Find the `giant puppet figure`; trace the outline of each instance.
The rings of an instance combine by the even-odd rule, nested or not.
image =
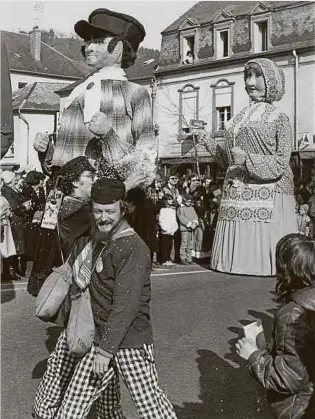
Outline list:
[[[150,97],[145,88],[127,80],[124,70],[135,62],[137,48],[146,35],[143,27],[134,17],[104,9],[97,9],[90,14],[88,21],[81,20],[75,24],[74,30],[86,42],[82,50],[88,64],[96,70],[75,86],[67,99],[60,120],[60,125],[55,144],[50,142],[48,134],[37,133],[33,146],[37,151],[44,171],[53,174],[56,168],[61,166],[76,157],[84,155],[87,148],[95,148],[95,152],[100,155],[101,176],[111,177],[124,181],[127,189],[142,185],[149,185],[154,178],[156,154]]]

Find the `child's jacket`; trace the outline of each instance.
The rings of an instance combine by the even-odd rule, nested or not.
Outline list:
[[[197,223],[198,225],[198,216],[193,206],[188,207],[184,206],[182,206],[177,209],[177,215],[180,225],[180,230],[183,231],[191,231],[191,226],[194,221],[196,225]]]
[[[165,207],[167,208],[161,208],[159,215],[159,224],[162,235],[163,234],[173,235],[178,229],[178,223],[176,217],[176,212],[175,208],[169,207]]]

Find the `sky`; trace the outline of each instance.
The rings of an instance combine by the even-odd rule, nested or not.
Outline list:
[[[42,29],[51,29],[68,34],[72,32],[74,24],[79,20],[88,20],[89,13],[98,8],[106,8],[115,11],[131,15],[140,21],[145,28],[147,34],[141,46],[160,50],[161,42],[161,32],[194,5],[198,2],[196,1],[167,1],[163,0],[155,1],[150,0],[142,1],[82,1],[78,0],[70,1],[27,1],[16,0],[4,1],[0,0],[0,29],[4,30],[13,31],[23,30],[30,31],[34,25],[34,18],[38,17],[38,26]],[[36,4],[42,10],[39,13],[34,11]]]

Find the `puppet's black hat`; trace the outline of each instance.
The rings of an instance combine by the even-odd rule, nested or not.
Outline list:
[[[84,20],[80,20],[75,24],[74,29],[79,36],[85,40],[106,36],[110,36],[119,37],[120,39],[129,41],[133,48],[134,52],[136,52],[140,44],[146,35],[144,27],[141,23],[131,16],[101,8],[93,11],[88,18],[88,22]]]

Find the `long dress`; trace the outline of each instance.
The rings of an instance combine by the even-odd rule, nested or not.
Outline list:
[[[297,226],[293,188],[293,174],[289,164],[291,152],[292,136],[290,123],[286,115],[278,111],[274,105],[266,102],[253,102],[236,116],[227,127],[225,147],[216,146],[215,152],[217,160],[228,166],[225,179],[212,251],[211,268],[215,270],[235,274],[265,276],[272,276],[276,274],[275,257],[275,250],[278,240],[286,234],[297,232]],[[244,165],[234,167],[231,163],[230,151],[233,146],[238,146],[246,152],[246,161]]]

